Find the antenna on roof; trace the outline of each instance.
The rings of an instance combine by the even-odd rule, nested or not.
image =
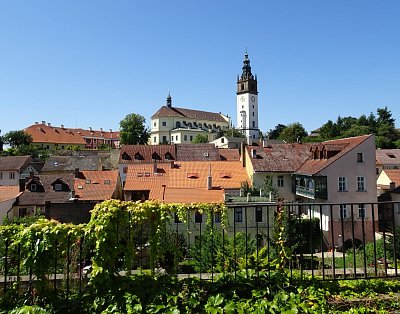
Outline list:
[[[210,190],[212,189],[212,183],[211,168],[211,164],[209,164],[209,173],[207,179],[207,189]]]

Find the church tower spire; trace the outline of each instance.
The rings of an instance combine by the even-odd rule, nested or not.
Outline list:
[[[251,71],[250,60],[246,49],[244,57],[241,76],[238,75],[237,84],[237,128],[251,141],[259,138],[258,113],[258,101],[257,80],[257,76],[254,76]]]

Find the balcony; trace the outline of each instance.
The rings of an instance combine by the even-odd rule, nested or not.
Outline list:
[[[312,176],[306,176],[296,176],[294,180],[295,182],[295,191],[296,195],[315,200],[316,199],[327,199],[328,195],[327,194],[327,180],[325,176],[314,177]]]

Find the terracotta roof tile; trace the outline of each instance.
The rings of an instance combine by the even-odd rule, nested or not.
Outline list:
[[[176,157],[177,161],[220,161],[220,156],[218,148],[213,144],[176,144]]]
[[[75,193],[75,197],[81,200],[103,201],[112,198],[117,188],[118,175],[118,171],[80,171],[79,178],[75,178],[74,187]]]
[[[400,186],[400,169],[386,169],[384,170],[383,170],[392,182],[395,182],[395,187]]]
[[[22,170],[27,167],[30,162],[32,162],[32,160],[31,156],[6,156],[4,157],[0,157],[0,171],[16,170],[17,171]]]
[[[220,159],[224,161],[238,161],[240,160],[240,156],[239,149],[223,149],[219,148]]]
[[[224,123],[228,122],[220,113],[216,113],[204,111],[196,110],[182,108],[163,106],[152,116],[152,118],[163,117],[177,117],[195,119],[202,120],[206,120]]]
[[[153,161],[153,157],[160,158],[159,162],[165,162],[171,160],[176,160],[175,145],[122,145],[120,149],[120,153],[119,162],[122,163],[148,163]],[[138,152],[143,158],[143,160],[135,159],[135,156]],[[171,157],[173,159],[167,159]]]
[[[20,195],[19,188],[19,186],[0,186],[0,202],[15,198],[19,195]]]
[[[386,165],[399,165],[400,163],[400,149],[380,149],[376,150],[376,156],[377,164]]]
[[[374,135],[364,135],[362,136],[326,141],[319,144],[313,145],[321,145],[321,144],[327,148],[327,151],[337,151],[337,153],[331,157],[326,159],[309,159],[298,169],[296,173],[301,174],[316,174],[349,152],[356,147],[369,138]]]
[[[91,155],[89,156],[52,156],[48,158],[45,164],[42,169],[42,172],[51,172],[70,171],[74,171],[77,167],[80,170],[97,170],[101,168],[100,156],[96,155]]]
[[[164,201],[168,203],[174,203],[172,202],[183,203],[197,203],[201,202],[216,203],[220,203],[224,202],[224,190],[222,189],[206,190],[208,189],[196,189],[195,192],[191,189],[179,188],[166,188]]]

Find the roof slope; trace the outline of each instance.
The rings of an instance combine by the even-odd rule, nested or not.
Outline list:
[[[311,144],[273,144],[268,147],[250,146],[246,147],[249,156],[255,172],[295,172],[310,156],[310,152]]]
[[[19,190],[19,186],[0,186],[0,202],[8,200],[15,198],[20,194]]]
[[[224,161],[238,161],[240,160],[240,156],[239,149],[227,149],[219,148],[220,159]]]
[[[337,153],[332,157],[324,159],[309,159],[298,169],[296,173],[301,174],[316,174],[333,163],[334,162],[342,157],[356,147],[365,141],[373,135],[365,135],[361,136],[327,141],[318,144],[314,144],[312,149],[317,147],[324,148],[329,151],[337,151]]]
[[[177,161],[220,161],[220,156],[218,148],[213,144],[176,144],[176,157]]]
[[[390,181],[395,183],[395,186],[400,186],[400,169],[387,169],[383,170],[389,179]]]
[[[228,122],[220,113],[216,113],[204,111],[189,109],[173,107],[163,106],[150,118],[167,117],[177,117],[194,119],[203,120],[213,121],[217,122],[226,123]]]
[[[74,185],[74,175],[66,173],[61,175],[59,174],[43,174],[36,177],[40,182],[43,185],[45,192],[31,192],[27,190],[22,193],[19,198],[19,206],[39,205],[45,205],[46,201],[49,201],[53,203],[62,203],[67,202],[70,198],[72,194],[68,191],[54,191],[52,184],[60,179],[61,180],[68,184],[69,188],[72,189]]]
[[[6,156],[4,157],[0,157],[0,171],[4,171],[13,170],[17,171],[21,170],[27,166],[32,160],[31,156]]]
[[[77,168],[80,170],[97,170],[101,168],[100,164],[101,164],[99,155],[89,155],[85,156],[75,155],[73,156],[53,156],[49,157],[42,169],[42,172],[50,172],[69,171],[73,171]]]
[[[376,150],[376,156],[377,164],[386,165],[399,165],[400,163],[400,149],[380,149]]]
[[[175,146],[173,145],[121,145],[120,152],[119,163],[148,163],[153,161],[153,153],[159,156],[161,162],[167,162],[176,159]],[[143,160],[139,160],[135,159],[135,154],[139,153],[143,158]],[[130,160],[124,159],[123,157],[125,153],[129,156]],[[171,159],[167,159],[168,156],[173,158]]]
[[[75,193],[75,197],[81,200],[85,200],[100,201],[107,200],[112,198],[116,190],[118,177],[118,171],[81,171],[79,177],[75,179],[74,186]]]

